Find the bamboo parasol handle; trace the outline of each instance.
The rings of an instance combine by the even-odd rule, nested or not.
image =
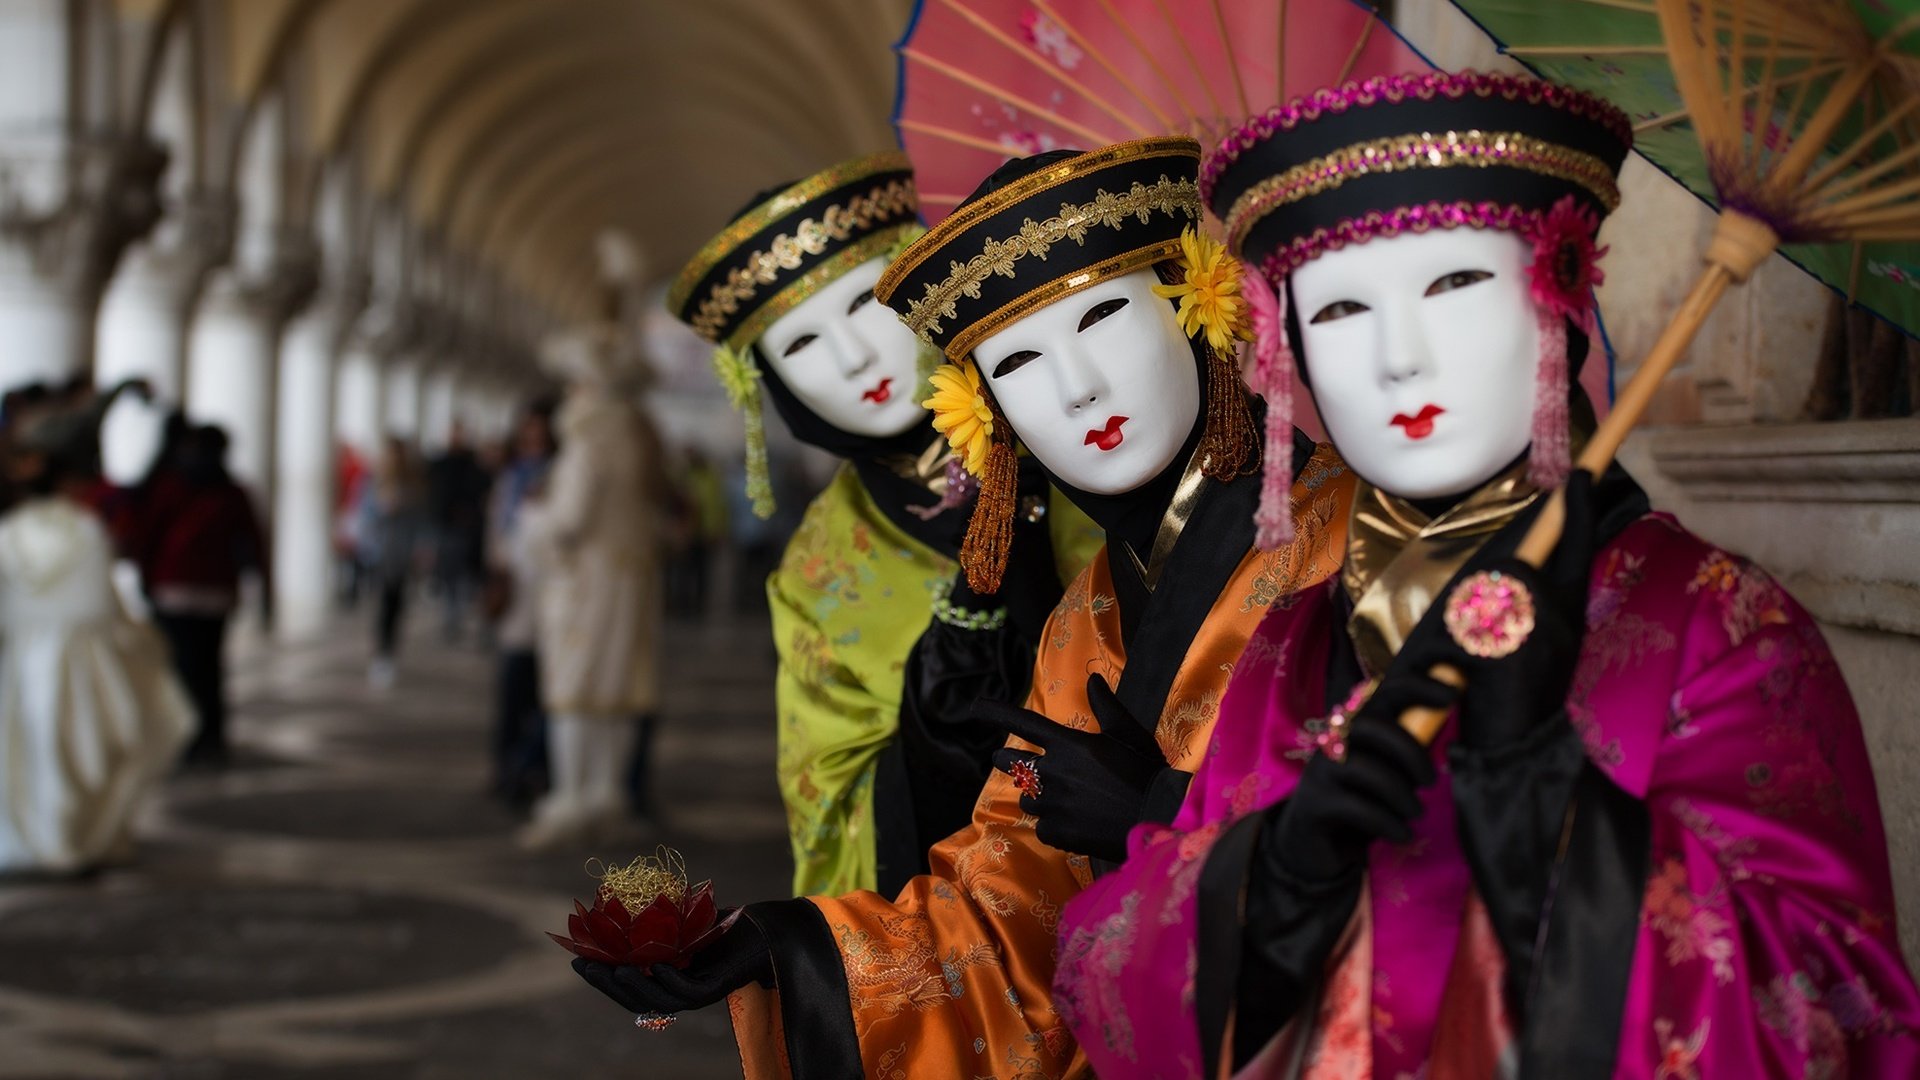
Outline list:
[[[1658,388],[1690,346],[1710,314],[1731,285],[1745,282],[1762,261],[1778,247],[1779,238],[1768,225],[1737,211],[1723,212],[1706,256],[1709,263],[1643,363],[1615,399],[1614,407],[1574,464],[1597,477],[1604,472],[1650,404]],[[1553,492],[1516,551],[1516,557],[1536,568],[1543,566],[1560,537],[1565,521],[1564,494],[1559,489]],[[1447,711],[1416,707],[1402,714],[1401,725],[1424,744],[1431,744],[1446,721]],[[1456,688],[1465,687],[1465,675],[1452,665],[1441,664],[1428,672],[1434,679]]]

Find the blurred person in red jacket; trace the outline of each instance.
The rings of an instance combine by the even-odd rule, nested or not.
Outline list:
[[[271,624],[271,585],[265,536],[249,493],[226,471],[227,436],[218,426],[196,426],[187,432],[171,464],[155,476],[146,493],[137,525],[129,539],[156,622],[171,645],[175,667],[201,718],[200,730],[186,753],[189,764],[220,765],[227,759],[224,648],[228,625],[240,602],[242,577],[251,571],[260,577],[263,618]]]

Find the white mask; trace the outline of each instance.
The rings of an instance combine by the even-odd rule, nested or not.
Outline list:
[[[925,421],[918,367],[918,339],[885,304],[875,301],[872,291],[888,261],[877,257],[859,265],[828,284],[772,322],[757,343],[775,373],[801,403],[832,426],[855,436],[887,439]]]
[[[1414,500],[1460,495],[1479,487],[1523,454],[1530,443],[1540,334],[1527,276],[1532,246],[1508,231],[1457,228],[1378,239],[1323,254],[1294,272],[1291,283],[1313,398],[1333,444],[1358,475],[1387,493]]]
[[[1159,280],[1152,269],[1144,269],[1108,281],[1038,309],[983,340],[973,352],[976,364],[1017,438],[1060,481],[1093,494],[1112,495],[1137,489],[1170,466],[1194,427],[1201,405],[1198,372],[1189,341],[1178,325],[1172,304],[1151,292]]]

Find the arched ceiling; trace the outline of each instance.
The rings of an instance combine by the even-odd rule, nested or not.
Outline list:
[[[892,146],[893,42],[907,19],[910,0],[144,0],[119,0],[126,11],[194,10],[217,21],[225,80],[239,115],[278,89],[294,104],[296,154],[311,173],[323,162],[344,157],[353,162],[368,195],[399,207],[453,249],[477,258],[563,314],[586,314],[598,303],[591,238],[604,227],[622,228],[640,242],[652,277],[667,276],[754,191],[843,158]]]

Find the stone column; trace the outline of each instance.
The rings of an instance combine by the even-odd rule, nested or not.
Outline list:
[[[142,140],[118,140],[86,147],[23,143],[0,132],[0,342],[6,342],[9,363],[0,366],[0,391],[35,381],[67,379],[88,372],[94,347],[94,323],[103,292],[125,248],[148,232],[159,218],[158,183],[167,158],[164,150]],[[44,204],[28,195],[47,171],[48,160],[71,182]]]
[[[274,505],[278,373],[281,336],[292,317],[311,299],[316,285],[316,260],[311,247],[291,236],[276,250],[269,268],[251,279],[229,270],[217,274],[209,288],[189,338],[188,413],[198,420],[225,426],[231,439],[229,465],[236,477],[253,491],[268,517]]]
[[[190,324],[208,276],[232,250],[233,200],[223,195],[199,192],[178,206],[150,240],[131,249],[102,300],[94,365],[94,383],[105,388],[129,378],[144,378],[153,387],[158,407],[123,398],[108,415],[102,431],[103,459],[107,476],[123,483],[143,474],[158,447],[165,411],[184,402]]]
[[[342,349],[365,301],[365,276],[349,275],[324,287],[316,301],[287,327],[280,358],[278,452],[274,515],[274,540],[276,633],[284,639],[302,639],[323,630],[331,604],[334,566],[332,543],[335,524],[338,408],[336,394]]]
[[[433,453],[443,449],[449,444],[452,428],[459,416],[456,404],[456,385],[458,370],[450,360],[443,359],[430,368],[423,382],[420,404],[420,436],[423,449]]]
[[[370,462],[379,451],[384,434],[383,379],[380,361],[366,342],[350,341],[342,354],[336,380],[335,436]]]
[[[409,441],[417,441],[422,358],[416,353],[410,351],[394,357],[386,363],[383,373],[384,391],[383,400],[384,404],[383,423],[385,433],[398,436]]]

